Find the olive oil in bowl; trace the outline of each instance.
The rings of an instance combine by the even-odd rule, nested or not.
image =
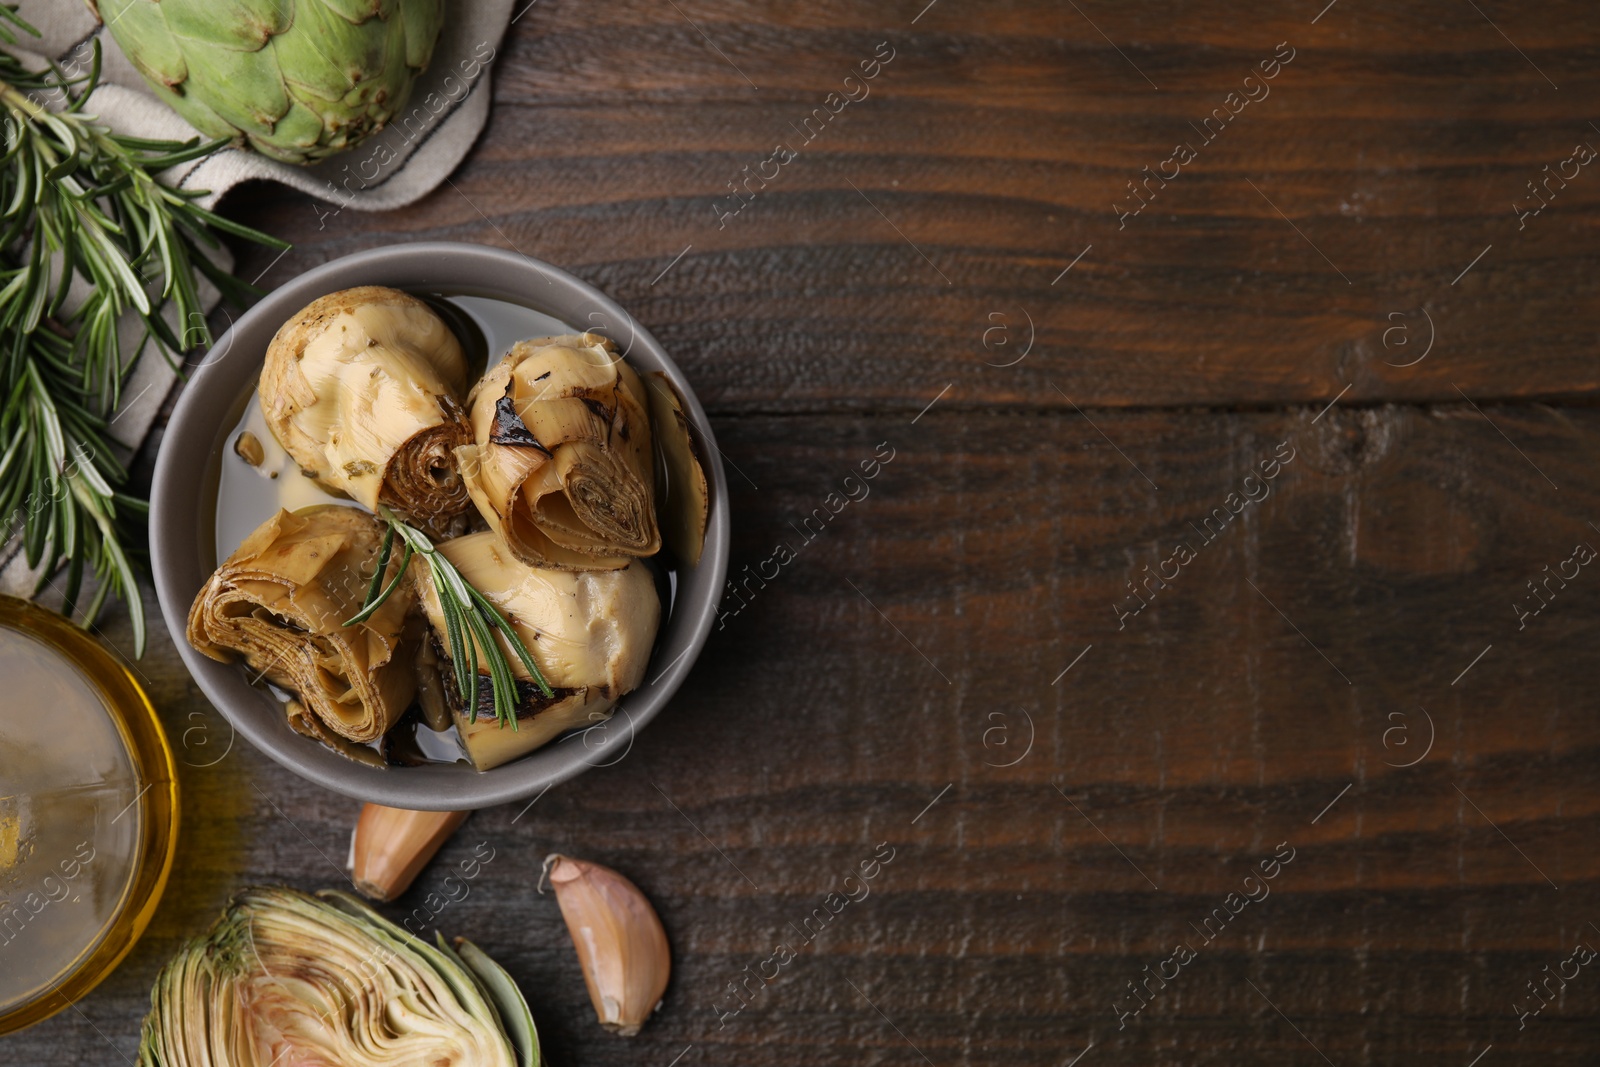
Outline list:
[[[0,1034],[40,1021],[90,991],[123,957],[144,930],[165,886],[176,840],[177,788],[171,752],[150,704],[126,667],[92,637],[50,612],[23,601],[0,596],[0,678],[5,680],[5,710],[0,713]]]

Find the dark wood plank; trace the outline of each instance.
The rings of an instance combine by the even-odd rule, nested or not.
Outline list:
[[[1600,183],[1583,167],[1523,229],[1512,206],[1581,142],[1600,147],[1587,102],[1596,94],[1600,15],[1575,0],[1528,13],[1430,0],[1393,10],[1340,2],[1312,26],[1314,12],[1228,3],[1064,6],[1053,2],[937,4],[912,26],[919,4],[828,3],[791,8],[751,1],[704,6],[536,4],[502,50],[489,131],[462,171],[414,209],[376,217],[323,216],[303,197],[233,198],[237,213],[298,243],[267,281],[356,249],[423,237],[484,241],[564,265],[613,294],[668,344],[716,410],[917,409],[949,382],[956,405],[1067,405],[1052,383],[1081,405],[1316,404],[1351,386],[1351,400],[1458,401],[1457,384],[1474,396],[1594,400],[1597,379],[1595,222]],[[859,103],[849,105],[725,226],[729,187],[757,169],[882,41],[896,53]],[[1205,145],[1194,129],[1282,41],[1295,51],[1268,89]],[[1124,228],[1114,207],[1185,139],[1199,155]]]
[[[1578,542],[1599,543],[1600,486],[1592,475],[1600,413],[1486,407],[1516,447],[1471,408],[1388,407],[1327,413],[1096,412],[1096,422],[1126,459],[1080,415],[1022,414],[723,418],[716,429],[750,482],[735,481],[736,573],[787,543],[796,555],[718,629],[682,696],[618,763],[555,790],[522,816],[514,805],[476,814],[393,915],[414,907],[481,841],[497,850],[469,895],[436,923],[501,955],[529,992],[553,1062],[666,1063],[692,1045],[682,1063],[853,1064],[1063,1063],[1093,1041],[1093,1063],[1321,1063],[1305,1038],[1338,1064],[1464,1063],[1492,1042],[1496,1063],[1587,1064],[1600,1038],[1600,985],[1582,978],[1520,1034],[1510,1007],[1544,966],[1564,959],[1600,911],[1597,696],[1584,668],[1600,613],[1600,579],[1587,567],[1521,632],[1511,603]],[[355,807],[238,746],[213,767],[187,769],[180,871],[150,934],[131,960],[80,1010],[118,1049],[131,1050],[149,979],[178,938],[201,927],[232,887],[268,879],[309,887],[337,884]],[[541,858],[552,849],[592,857],[626,870],[659,904],[678,957],[663,1013],[631,1044],[596,1029],[554,902],[532,892]],[[191,763],[210,763],[226,730],[197,696],[163,635],[142,667],[171,729]],[[104,1039],[72,1012],[6,1043],[20,1063],[105,1059]],[[865,899],[847,906],[808,944],[794,930],[881,841],[896,850]],[[1283,841],[1295,857],[1211,944],[1192,931]],[[1121,1031],[1112,1003],[1185,938],[1199,951],[1172,984]],[[1269,457],[1294,451],[1269,488],[1205,546],[1191,530]],[[1117,625],[1126,585],[1184,539],[1198,554],[1141,614]],[[740,1013],[722,1021],[714,1005],[785,938],[798,957]],[[884,441],[894,458],[809,540],[795,530]],[[1428,756],[1407,769],[1427,740],[1420,706],[1437,732]]]

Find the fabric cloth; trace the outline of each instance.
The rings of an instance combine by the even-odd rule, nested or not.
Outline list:
[[[445,180],[464,157],[487,121],[491,97],[490,70],[513,14],[513,0],[445,0],[450,9],[428,69],[418,78],[404,113],[358,147],[306,168],[280,163],[242,148],[230,148],[165,173],[163,180],[182,188],[208,190],[199,203],[210,208],[232,187],[250,179],[268,179],[298,189],[327,203],[318,213],[323,227],[344,210],[375,211],[398,208],[421,198]],[[102,79],[86,110],[117,132],[141,137],[185,140],[198,134],[150,91],[110,34],[81,0],[21,0],[19,14],[42,33],[38,39],[22,37],[21,46],[9,50],[41,65],[49,58],[71,75],[89,71],[94,41],[101,43]],[[177,376],[159,354],[141,360],[123,394],[126,399],[111,421],[112,437],[132,452],[144,440]],[[29,596],[38,578],[26,568],[15,537],[0,553],[0,592]],[[219,295],[201,280],[207,311],[214,307]],[[138,330],[131,322],[123,338],[127,352],[137,342]]]

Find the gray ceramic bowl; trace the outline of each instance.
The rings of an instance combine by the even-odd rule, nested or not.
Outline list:
[[[468,810],[530,797],[593,766],[614,764],[631,749],[634,733],[655,717],[687,676],[707,638],[725,576],[729,546],[728,496],[723,468],[706,415],[685,378],[655,339],[613,301],[562,270],[517,254],[483,246],[443,242],[410,244],[361,252],[319,266],[277,289],[239,318],[192,375],[175,408],[158,455],[151,500],[150,522],[154,579],[166,624],[196,682],[237,731],[276,761],[308,779],[357,799],[413,809]],[[416,291],[466,292],[513,302],[612,337],[639,371],[664,371],[683,397],[704,449],[711,494],[710,521],[703,556],[695,568],[677,572],[675,596],[641,688],[624,698],[610,725],[551,744],[521,759],[483,773],[463,763],[381,768],[359,764],[293,732],[271,694],[250,684],[241,665],[217,663],[195,651],[184,637],[189,606],[215,567],[214,501],[223,451],[240,400],[255,383],[271,338],[287,318],[321,295],[359,285],[381,285]]]

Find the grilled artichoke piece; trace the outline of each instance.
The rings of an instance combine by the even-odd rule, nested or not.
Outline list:
[[[617,700],[642,683],[660,620],[660,605],[653,577],[643,563],[634,562],[612,571],[576,571],[534,567],[515,559],[493,532],[481,532],[440,544],[437,549],[456,567],[463,579],[490,600],[512,624],[554,692],[544,698],[505,641],[497,635],[515,676],[518,699],[516,729],[502,727],[496,721],[487,667],[480,650],[477,692],[464,699],[456,688],[452,669],[442,669],[455,723],[469,757],[479,770],[487,770],[532,751],[568,730],[607,720]],[[417,566],[411,573],[442,659],[448,655],[445,623],[428,570]]]
[[[521,341],[478,383],[469,399],[475,444],[457,451],[462,476],[479,511],[521,562],[536,566],[578,570],[622,568],[630,557],[652,556],[662,545],[654,508],[654,473],[648,396],[638,374],[624,362],[609,339],[589,334]]]
[[[661,454],[656,466],[656,496],[659,503],[663,539],[668,549],[686,566],[696,566],[703,548],[709,513],[709,487],[683,401],[665,374],[658,372],[649,375],[647,381],[654,434]]]
[[[349,741],[367,743],[383,736],[409,706],[416,682],[412,663],[420,634],[407,615],[416,598],[409,584],[402,581],[388,600],[364,622],[346,628],[342,623],[360,612],[381,545],[384,528],[378,518],[352,507],[319,504],[293,513],[282,510],[253,532],[202,587],[188,615],[187,638],[200,653],[224,663],[241,656],[251,671],[297,694],[299,701],[321,727]],[[383,581],[388,582],[398,570],[400,554],[394,553]],[[297,730],[316,732],[301,714]]]
[[[378,745],[357,743],[331,731],[298,699],[291,699],[284,704],[288,725],[296,732],[321,744],[356,762],[377,768],[383,768],[388,766],[381,741]]]
[[[451,523],[472,509],[452,452],[472,439],[461,400],[468,383],[468,362],[457,338],[423,301],[397,290],[367,285],[334,293],[314,301],[282,326],[269,346],[258,390],[268,427],[301,469],[327,488],[375,510],[381,501],[434,537],[463,532]]]
[[[227,1067],[328,1064],[362,1067],[540,1067],[539,1041],[525,999],[502,968],[470,942],[460,942],[459,954],[439,937],[435,946],[399,927],[347,894],[325,891],[313,896],[283,887],[252,887],[238,894],[206,936],[185,943],[157,976],[141,1035],[138,1067]]]
[[[92,0],[113,37],[156,94],[208,138],[228,138],[284,163],[308,164],[354,146],[386,125],[404,108],[416,76],[427,67],[443,22],[444,0],[197,0]]]

